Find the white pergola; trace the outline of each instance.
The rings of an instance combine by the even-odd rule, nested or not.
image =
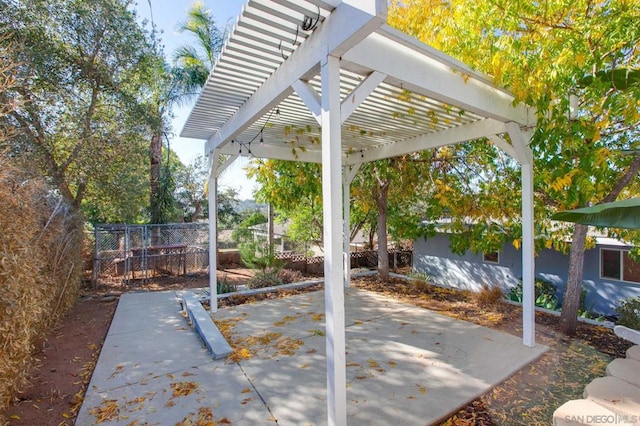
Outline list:
[[[486,138],[519,162],[522,169],[523,345],[535,346],[534,306],[533,162],[529,143],[532,128],[535,124],[535,111],[524,105],[514,105],[514,98],[508,92],[493,85],[490,78],[472,70],[460,62],[387,25],[387,0],[249,0],[228,39],[181,133],[182,137],[205,139],[210,163],[209,198],[211,311],[216,312],[217,180],[220,173],[239,156],[322,163],[327,379],[328,425],[346,425],[346,385],[344,288],[349,282],[349,240],[349,186],[362,163],[478,139]]]

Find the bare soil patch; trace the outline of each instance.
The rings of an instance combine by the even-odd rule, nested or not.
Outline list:
[[[8,410],[0,415],[0,423],[11,425],[72,425],[80,405],[115,310],[119,295],[126,291],[153,291],[208,287],[207,274],[196,274],[183,277],[153,277],[143,282],[133,282],[126,288],[117,283],[86,289],[83,296],[58,327],[49,334],[37,347],[38,364],[33,366],[30,382]],[[538,342],[550,347],[550,351],[527,368],[519,372],[487,394],[469,404],[440,423],[442,425],[523,425],[550,424],[553,411],[565,401],[581,397],[583,389],[591,380],[604,374],[607,363],[615,357],[623,357],[630,344],[616,336],[607,328],[580,324],[576,338],[566,338],[559,331],[558,318],[544,314],[536,314]],[[412,282],[398,279],[382,282],[375,277],[353,279],[353,286],[378,292],[443,314],[521,336],[521,311],[519,307],[503,303],[480,307],[474,294],[440,288],[416,281]],[[221,305],[233,305],[320,289],[321,284],[310,288],[248,297],[232,297],[223,301]],[[248,269],[218,270],[218,276],[236,284],[242,284],[253,275]]]
[[[17,397],[14,402],[4,414],[6,422],[10,425],[72,425],[82,402],[85,388],[89,381],[116,308],[117,298],[97,295],[82,297],[65,317],[60,325],[46,336],[37,346],[35,356],[37,362],[30,373],[29,384]]]

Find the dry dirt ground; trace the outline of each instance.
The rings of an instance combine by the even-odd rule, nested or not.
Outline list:
[[[104,285],[87,291],[58,327],[39,344],[36,356],[38,360],[31,373],[30,383],[16,399],[14,404],[0,416],[0,424],[5,422],[9,425],[72,425],[80,406],[116,306],[119,294],[123,291],[149,291],[204,287],[209,284],[206,275],[197,275],[184,278],[170,277],[153,278],[146,283],[133,283],[127,289],[117,285]],[[565,401],[581,397],[584,386],[593,379],[604,374],[607,363],[614,357],[621,357],[630,345],[615,336],[612,331],[602,327],[580,325],[576,338],[566,338],[559,332],[557,318],[540,313],[536,317],[538,341],[550,347],[550,351],[528,367],[440,423],[446,425],[550,425],[552,412]],[[521,336],[521,312],[519,307],[498,302],[490,296],[483,299],[469,293],[443,289],[418,282],[393,279],[389,282],[381,282],[374,277],[354,279],[354,286],[383,293],[401,300],[448,315]],[[250,270],[228,270],[219,273],[221,278],[225,274],[227,282],[242,284],[252,275]],[[249,303],[257,299],[236,297],[225,303]],[[273,294],[259,297],[279,297]]]

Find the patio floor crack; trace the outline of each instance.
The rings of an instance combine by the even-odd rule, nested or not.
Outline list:
[[[241,364],[238,362],[236,362],[240,369],[243,374],[251,386],[262,402],[272,419],[274,420],[275,424],[279,424],[278,420],[266,401],[262,395],[248,375]]]

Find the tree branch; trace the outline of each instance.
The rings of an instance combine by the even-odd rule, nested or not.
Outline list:
[[[618,196],[621,192],[631,181],[631,180],[637,176],[640,169],[640,156],[635,156],[633,160],[629,166],[627,170],[618,180],[614,186],[609,194],[603,198],[599,204],[604,203],[615,201]]]

